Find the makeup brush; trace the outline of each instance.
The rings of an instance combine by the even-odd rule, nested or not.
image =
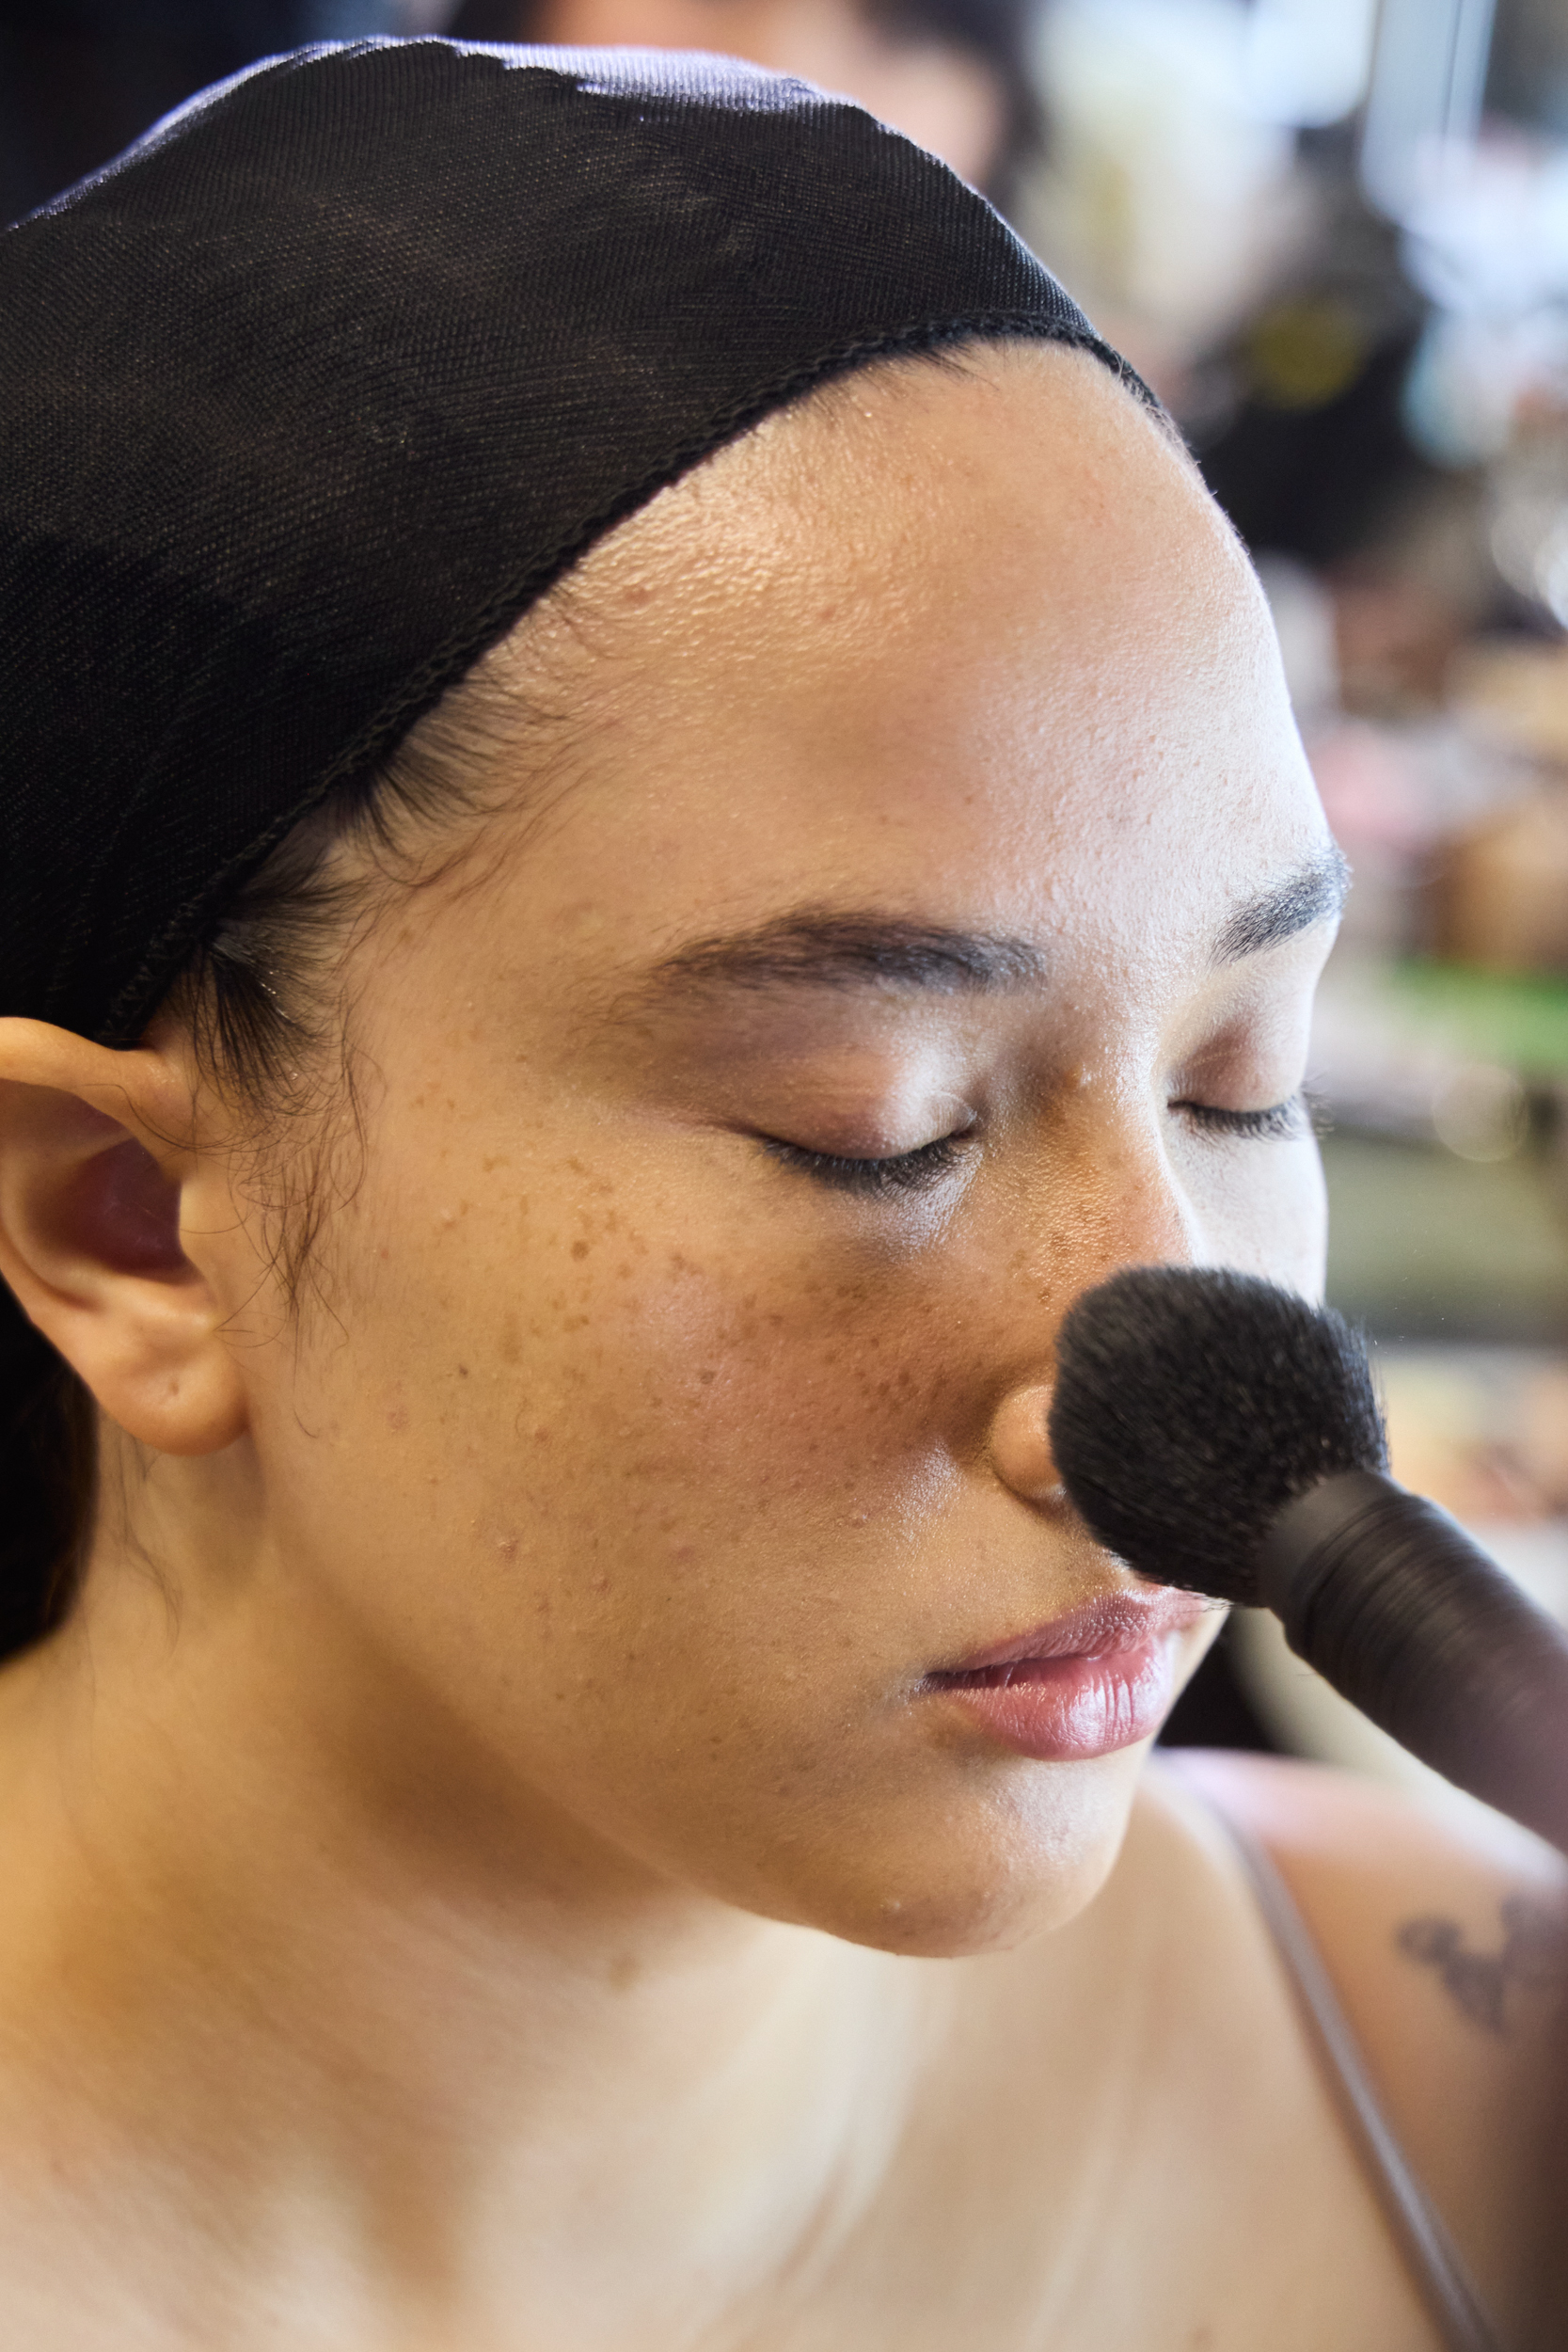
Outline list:
[[[1060,1331],[1049,1437],[1067,1492],[1097,1538],[1143,1577],[1277,1613],[1291,1648],[1399,1742],[1447,1777],[1568,1851],[1568,1638],[1445,1512],[1389,1479],[1384,1423],[1363,1343],[1342,1318],[1260,1279],[1228,1271],[1148,1266],[1125,1270],[1076,1301]]]

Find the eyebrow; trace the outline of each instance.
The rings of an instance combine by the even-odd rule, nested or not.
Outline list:
[[[1038,983],[1048,968],[1042,951],[1028,942],[1003,934],[966,931],[854,914],[828,914],[806,910],[780,917],[749,932],[692,942],[653,967],[644,993],[655,997],[721,985],[763,990],[784,986],[849,987],[887,984],[947,993],[990,993]]]
[[[948,994],[1003,993],[1037,985],[1048,977],[1048,958],[1035,944],[1014,936],[916,924],[870,914],[832,914],[807,909],[780,916],[752,930],[693,941],[655,964],[638,993],[645,1001],[727,987],[764,991],[784,987],[847,988],[890,985]],[[1340,912],[1349,884],[1349,866],[1337,850],[1238,909],[1227,921],[1216,941],[1215,961],[1223,964],[1260,952]]]
[[[1350,886],[1351,869],[1337,846],[1280,883],[1237,909],[1224,925],[1215,943],[1214,961],[1218,965],[1232,962],[1266,950],[1341,913]]]

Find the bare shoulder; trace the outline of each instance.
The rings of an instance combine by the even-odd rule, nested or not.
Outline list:
[[[1390,2122],[1495,2304],[1513,2305],[1543,2238],[1560,2238],[1568,2202],[1568,1868],[1533,1840],[1454,1830],[1396,1794],[1336,1771],[1273,1758],[1211,1754],[1183,1758],[1183,1772],[1271,1854],[1315,1941],[1365,2058]]]

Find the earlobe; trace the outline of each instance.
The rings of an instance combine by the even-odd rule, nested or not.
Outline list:
[[[219,1175],[194,1147],[168,1139],[194,1131],[190,1091],[166,1057],[151,1051],[119,1053],[37,1022],[0,1021],[0,1269],[32,1321],[70,1362],[106,1413],[138,1441],[166,1454],[205,1454],[232,1442],[246,1427],[245,1391],[225,1332],[226,1311],[209,1269],[194,1263],[182,1241],[194,1194],[219,1189]],[[209,1215],[199,1220],[211,1232],[232,1219]]]

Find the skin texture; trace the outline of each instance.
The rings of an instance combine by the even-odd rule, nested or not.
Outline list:
[[[1119,1869],[1142,1749],[1049,1764],[1020,1757],[924,1676],[1134,1581],[1090,1545],[1056,1490],[1043,1434],[1054,1327],[1078,1291],[1125,1262],[1217,1260],[1313,1288],[1323,1258],[1322,1186],[1310,1134],[1232,1131],[1296,1091],[1325,922],[1253,954],[1222,953],[1239,913],[1323,862],[1327,845],[1256,582],[1185,460],[1092,360],[1033,347],[857,377],[723,453],[605,541],[505,653],[551,720],[497,778],[501,812],[357,937],[344,970],[357,1113],[246,1143],[171,1023],[125,1056],[25,1023],[1,1023],[0,1264],[105,1410],[103,1520],[77,1616],[0,1684],[8,1915],[0,1940],[0,2050],[14,2095],[0,2124],[0,2289],[38,2342],[562,2346],[1023,2344],[1257,2346],[1289,2288],[1302,2352],[1361,2324],[1387,2348],[1433,2342],[1347,2152],[1235,1871],[1189,1802],[1146,1800]],[[845,927],[873,920],[1008,940],[1007,984],[964,989],[844,969]],[[317,1246],[291,1300],[277,1206],[307,1166],[325,1186]],[[849,1190],[833,1160],[901,1154],[959,1136],[925,1185]],[[1187,2155],[1196,2080],[1259,2090]],[[1146,2185],[1133,2231],[1092,2189],[1119,2170]],[[1502,2230],[1485,2260],[1510,2292],[1527,2251]],[[1189,1671],[1217,1619],[1169,1636]],[[768,971],[713,945],[766,938]]]

